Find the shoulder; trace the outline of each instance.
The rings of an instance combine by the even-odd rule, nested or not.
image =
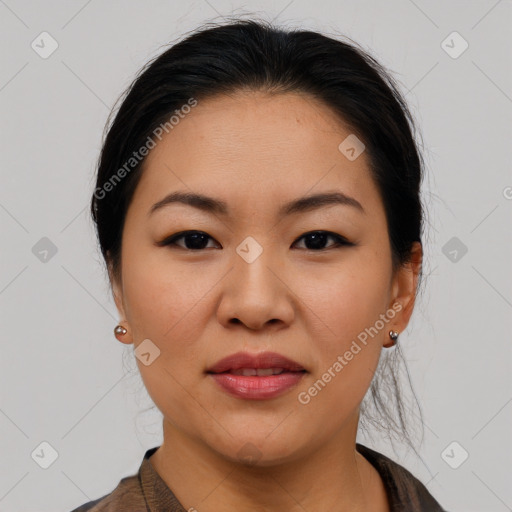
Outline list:
[[[446,512],[430,493],[424,484],[405,468],[384,455],[358,443],[357,446],[357,451],[362,455],[376,468],[380,475],[386,488],[392,511],[399,510],[406,510],[410,512]]]
[[[171,490],[157,473],[151,462],[150,458],[159,447],[155,447],[146,451],[138,470],[137,474],[123,478],[111,493],[93,501],[87,502],[71,512],[126,512],[148,510],[165,510],[169,512],[186,512]]]
[[[130,510],[145,510],[146,508],[144,497],[139,480],[138,475],[123,478],[112,492],[102,497],[84,504],[70,512],[122,512]]]

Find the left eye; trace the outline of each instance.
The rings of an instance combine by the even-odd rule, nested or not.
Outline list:
[[[304,240],[306,246],[305,249],[310,250],[325,250],[331,248],[338,247],[346,245],[353,245],[344,238],[334,233],[323,231],[312,231],[314,232],[307,233],[301,236],[294,244],[295,245],[297,241]],[[324,247],[324,246],[328,239],[334,240],[334,244],[329,247]]]

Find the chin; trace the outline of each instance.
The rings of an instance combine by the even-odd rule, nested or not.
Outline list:
[[[275,466],[292,461],[298,457],[307,444],[305,439],[296,439],[291,433],[284,430],[279,435],[271,429],[237,429],[235,433],[230,429],[231,436],[224,436],[223,442],[211,447],[225,458],[233,462],[244,464],[242,465],[264,467]]]

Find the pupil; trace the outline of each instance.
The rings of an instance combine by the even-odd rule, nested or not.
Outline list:
[[[327,235],[324,233],[314,233],[307,236],[306,241],[306,246],[310,249],[318,249],[323,247],[326,241]],[[308,244],[307,241],[309,240],[313,242],[312,244]]]
[[[193,233],[195,234],[190,234],[184,239],[187,241],[186,245],[188,249],[202,249],[207,244],[203,243],[207,240],[204,234],[198,233]],[[191,239],[193,243],[188,243]]]

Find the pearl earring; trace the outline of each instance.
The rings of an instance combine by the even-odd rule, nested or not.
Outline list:
[[[117,325],[114,330],[114,334],[117,335],[124,335],[127,333],[127,329],[125,328],[121,325]]]

